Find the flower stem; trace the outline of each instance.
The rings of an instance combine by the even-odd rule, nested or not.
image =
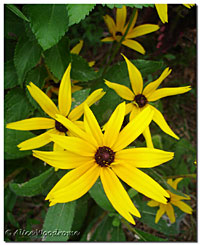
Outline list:
[[[147,241],[144,237],[135,230],[135,228],[130,225],[126,220],[122,219],[121,218],[121,222],[125,225],[128,230],[133,232],[134,233],[141,239],[144,241]]]
[[[180,178],[181,177],[186,178],[187,177],[192,178],[196,178],[196,174],[178,174],[180,175],[168,176],[163,176],[164,179],[173,178],[171,179],[176,178]]]
[[[103,73],[102,72],[102,77],[103,77],[111,63],[115,57],[118,51],[121,46],[121,45],[127,34],[129,30],[134,18],[136,13],[136,9],[134,9],[131,16],[129,23],[124,34],[121,38],[119,42],[118,42],[114,51],[109,61],[105,67]]]

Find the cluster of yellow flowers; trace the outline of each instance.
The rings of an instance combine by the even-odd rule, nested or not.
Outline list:
[[[134,205],[119,179],[120,179],[136,190],[152,200],[147,204],[150,206],[160,206],[154,222],[158,222],[161,216],[166,212],[169,217],[171,222],[175,222],[175,218],[174,211],[171,204],[178,206],[182,211],[191,214],[192,210],[188,205],[181,201],[181,199],[190,199],[189,196],[178,196],[168,190],[163,189],[157,182],[138,168],[152,168],[173,159],[174,153],[154,148],[151,137],[149,126],[152,120],[166,133],[174,138],[179,139],[178,137],[170,128],[160,111],[148,103],[165,97],[188,92],[191,88],[190,86],[175,88],[158,88],[161,83],[171,72],[170,68],[166,68],[158,79],[150,83],[144,88],[142,75],[135,65],[123,55],[127,65],[132,91],[127,87],[123,85],[105,80],[105,84],[125,100],[131,101],[129,103],[123,102],[117,106],[102,130],[93,113],[89,107],[102,98],[105,93],[102,89],[98,89],[91,93],[85,101],[71,111],[72,97],[72,89],[70,75],[71,63],[67,68],[62,78],[58,92],[58,108],[55,104],[44,92],[31,82],[27,87],[31,95],[37,102],[48,116],[31,118],[7,124],[7,128],[18,130],[29,130],[48,129],[45,133],[22,142],[17,146],[22,150],[32,150],[33,155],[57,169],[73,169],[65,175],[60,180],[47,195],[46,200],[50,200],[50,206],[60,203],[65,203],[78,199],[90,190],[100,176],[100,178],[106,195],[117,212],[131,223],[136,224],[132,216],[141,217],[140,213]],[[114,30],[112,37],[102,41],[110,41],[119,38],[114,34],[119,31],[123,36],[126,17],[126,7],[117,10],[117,23],[115,27],[110,18],[106,15],[105,19],[110,31]],[[134,29],[130,28],[127,38],[132,38],[158,29],[156,25],[145,25]],[[147,147],[137,148],[125,148],[131,144],[142,133],[146,139]],[[125,40],[123,44],[144,54],[142,47],[130,40]],[[49,143],[53,142],[53,151],[42,151],[33,150],[39,148]],[[175,189],[182,178],[178,178],[173,182],[171,178],[167,183]],[[129,123],[122,129],[121,129],[124,118],[130,112]],[[133,23],[133,27],[136,21],[137,14]],[[79,120],[83,114],[83,121]]]

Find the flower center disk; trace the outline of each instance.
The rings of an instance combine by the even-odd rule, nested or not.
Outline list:
[[[142,94],[139,94],[135,96],[134,100],[138,105],[140,108],[144,107],[147,103],[148,102],[146,97]]]
[[[97,164],[98,164],[102,167],[106,167],[110,165],[114,160],[115,156],[115,152],[112,151],[109,147],[103,146],[104,147],[99,147],[95,155],[95,159]]]
[[[169,196],[169,198],[165,197],[167,199],[167,203],[169,203],[171,199]]]
[[[55,127],[58,131],[66,133],[68,130],[68,129],[59,122],[57,121],[55,121]]]

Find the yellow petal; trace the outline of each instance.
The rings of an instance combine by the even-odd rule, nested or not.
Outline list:
[[[185,86],[185,87],[169,88],[164,88],[158,89],[151,94],[148,98],[148,101],[153,102],[151,101],[155,101],[161,98],[174,95],[181,94],[185,93],[191,90],[191,87],[189,86]]]
[[[128,33],[131,32],[135,25],[136,21],[138,17],[138,10],[136,9],[135,15],[129,29]],[[124,34],[129,24],[130,20],[129,20],[124,29],[123,34]]]
[[[58,104],[60,113],[64,116],[67,116],[71,108],[71,84],[70,75],[71,67],[71,63],[70,63],[63,76],[61,81],[59,90],[58,99]]]
[[[143,93],[147,99],[148,99],[148,98],[159,86],[164,79],[170,74],[172,70],[167,67],[162,73],[160,77],[156,80],[155,81],[148,84],[144,89]]]
[[[129,39],[131,38],[134,38],[145,35],[158,30],[159,28],[159,26],[154,24],[144,24],[136,27],[130,32],[128,33],[129,34],[125,37]]]
[[[84,173],[79,177],[75,179],[78,169],[73,170],[69,173],[65,175],[65,177],[64,181],[62,177],[61,181],[63,182],[63,186],[65,186],[65,187],[58,189],[50,194],[50,201],[52,201],[58,203],[64,203],[69,202],[75,200],[79,198],[89,191],[90,189],[94,184],[98,178],[99,176],[101,167],[96,164],[92,164],[94,165],[91,167]],[[68,179],[74,179],[74,181],[69,181],[72,183],[69,183]],[[71,173],[71,176],[68,175]],[[61,185],[62,187],[62,182]]]
[[[175,221],[175,217],[174,210],[171,204],[169,202],[166,206],[166,213],[169,218],[171,223],[174,223]]]
[[[47,129],[55,127],[55,120],[49,118],[35,117],[37,118],[33,118],[21,120],[16,122],[8,123],[6,126],[6,128],[18,130],[32,130]]]
[[[81,156],[71,152],[67,151],[51,151],[47,152],[43,151],[39,151],[33,150],[33,156],[36,157],[52,166],[61,169],[69,169],[76,168],[91,160],[93,159],[91,157],[87,157]]]
[[[194,4],[183,4],[185,7],[190,8],[196,5]]]
[[[132,91],[127,87],[123,85],[111,82],[108,81],[104,79],[105,80],[105,84],[110,88],[114,90],[119,96],[126,100],[132,101],[134,99],[134,95]]]
[[[115,39],[112,37],[106,37],[102,39],[101,38],[101,42],[113,42]]]
[[[159,203],[153,200],[150,201],[146,204],[151,207],[154,207],[159,206]]]
[[[77,54],[77,56],[80,52],[83,46],[83,40],[79,40],[81,41],[76,45],[74,46],[70,52],[70,53],[75,54]]]
[[[140,72],[136,67],[134,64],[132,64],[122,53],[122,55],[124,58],[126,62],[128,69],[129,77],[133,91],[135,95],[141,94],[143,89],[143,80],[142,76]]]
[[[178,183],[184,178],[176,178],[172,183],[171,187],[172,186],[176,191]]]
[[[159,184],[146,174],[130,164],[122,164],[124,163],[120,164],[112,165],[112,168],[116,175],[130,186],[137,191],[150,198],[161,203],[167,203],[167,201],[164,196],[169,197],[169,195]]]
[[[138,42],[134,40],[126,39],[121,43],[126,46],[127,46],[127,47],[132,49],[142,54],[145,54],[145,50],[142,45]]]
[[[18,143],[18,147],[21,149],[19,150],[29,150],[39,148],[47,144],[52,141],[49,135],[49,133],[56,133],[56,129],[52,129],[42,134],[27,140],[22,142],[19,145]]]
[[[84,103],[87,103],[89,107],[95,103],[103,97],[105,93],[103,90],[104,89],[98,89],[94,91],[87,97],[87,99],[85,101],[78,106],[73,109],[70,113],[68,117],[71,121],[75,121],[77,120],[83,115],[84,111]]]
[[[129,119],[131,122],[143,109],[144,108],[140,108],[134,104],[133,105],[132,110],[130,114]]]
[[[73,122],[72,122],[67,118],[63,116],[58,114],[56,118],[56,120],[62,124],[64,126],[70,131],[74,133],[72,134],[76,137],[79,137],[84,140],[87,141],[88,139],[88,135],[79,127]]]
[[[156,9],[161,21],[164,22],[162,23],[168,22],[168,8],[167,4],[155,4]]]
[[[150,148],[154,148],[151,135],[149,126],[144,130],[143,135],[145,139],[147,147]]]
[[[125,102],[119,104],[115,110],[112,114],[109,120],[106,124],[104,135],[104,145],[109,147],[112,148],[113,144],[117,141],[120,129],[121,129],[122,124],[124,120],[125,112]]]
[[[159,165],[170,160],[174,157],[174,153],[152,148],[148,148],[144,147],[145,148],[135,148],[125,149],[118,152],[116,152],[115,157],[116,161],[126,164],[130,164],[135,167],[140,168],[151,168]]]
[[[96,152],[96,148],[89,143],[88,142],[76,137],[74,137],[55,135],[51,134],[50,136],[52,141],[53,141],[58,144],[65,149],[82,156],[94,156]]]
[[[125,115],[129,114],[133,109],[133,105],[134,107],[133,103],[130,103],[126,104],[126,109],[125,107],[126,111],[125,109]]]
[[[185,203],[181,201],[175,201],[177,202],[173,202],[173,205],[177,206],[179,208],[184,212],[190,214],[192,214],[192,208],[188,205]]]
[[[110,33],[113,35],[115,34],[116,30],[115,22],[114,22],[113,18],[108,15],[107,15],[103,17],[106,24]]]
[[[27,87],[31,95],[34,99],[40,106],[50,117],[55,118],[55,115],[59,113],[59,112],[55,104],[54,103],[44,92],[31,82],[27,86]]]
[[[64,151],[64,148],[57,144],[58,143],[53,143],[53,151]],[[65,133],[63,132],[61,132],[57,130],[56,133],[58,135],[66,136],[65,135]],[[57,169],[56,172],[58,169],[57,167]]]
[[[116,15],[116,27],[117,31],[123,32],[123,29],[125,25],[126,19],[127,14],[126,7],[124,4],[122,8],[117,8]]]
[[[161,204],[159,209],[156,214],[155,221],[155,223],[158,223],[160,219],[164,214],[166,212],[165,208],[166,210],[166,205],[163,205]]]
[[[149,105],[152,109],[153,111],[154,109],[153,121],[167,134],[173,137],[178,140],[179,140],[179,138],[170,128],[166,121],[161,112],[154,107],[150,105]]]
[[[105,192],[109,200],[117,212],[130,222],[130,223],[135,224],[135,222],[130,213],[131,213],[139,217],[140,217],[140,214],[131,201],[128,195],[124,189],[120,182],[116,176],[113,172],[113,171],[108,168],[102,168],[100,174],[101,181]]]
[[[118,139],[115,144],[114,143],[113,149],[115,152],[120,150],[126,147],[127,146],[137,138],[144,130],[150,123],[152,119],[153,115],[153,111],[148,107],[147,107],[123,128],[119,135]]]
[[[84,109],[84,119],[85,129],[88,134],[94,137],[94,138],[98,144],[99,148],[101,146],[103,146],[103,134],[99,125],[94,115],[86,103],[85,102]]]

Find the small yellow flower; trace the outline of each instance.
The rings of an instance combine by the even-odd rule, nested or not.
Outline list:
[[[166,4],[155,4],[156,9],[161,21],[164,23],[168,22],[168,5]],[[196,4],[183,4],[185,7],[190,8]]]
[[[126,114],[130,113],[130,121],[139,113],[145,109],[143,108],[149,107],[153,112],[154,110],[153,120],[165,133],[179,140],[179,138],[170,128],[160,111],[153,106],[148,103],[153,102],[164,97],[185,93],[192,89],[189,85],[185,87],[163,88],[157,89],[161,83],[171,72],[170,68],[166,68],[158,79],[153,82],[149,83],[144,89],[143,86],[143,81],[142,76],[140,72],[134,64],[133,64],[123,55],[125,59],[128,69],[131,85],[133,92],[127,87],[123,85],[115,83],[110,82],[106,80],[106,85],[111,88],[114,89],[117,94],[124,99],[133,102],[126,104]],[[153,147],[150,131],[148,126],[143,133],[148,147]]]
[[[77,199],[84,195],[95,184],[96,180],[100,177],[104,190],[113,207],[126,219],[133,224],[136,224],[131,215],[132,214],[140,218],[140,213],[133,204],[118,177],[139,192],[149,197],[162,203],[168,203],[165,197],[169,197],[168,193],[154,180],[137,168],[150,168],[161,164],[172,159],[174,155],[172,152],[168,152],[156,149],[144,148],[134,148],[124,149],[143,132],[152,119],[153,113],[148,107],[130,122],[120,131],[125,115],[125,104],[123,101],[115,110],[108,121],[104,135],[95,117],[87,104],[85,104],[84,113],[84,124],[85,132],[68,119],[62,116],[58,115],[57,120],[63,125],[71,130],[76,137],[55,135],[51,135],[53,141],[67,150],[65,151],[55,152],[33,151],[34,156],[46,162],[52,166],[61,169],[73,169],[64,176],[53,188],[47,195],[46,200],[49,200],[51,206],[57,203],[66,203]]]
[[[107,26],[109,31],[112,36],[104,38],[100,41],[105,42],[110,42],[115,41],[119,42],[125,33],[128,26],[129,22],[126,24],[127,13],[126,6],[124,6],[120,9],[117,8],[116,15],[116,25],[115,23],[113,19],[113,18],[108,15],[104,16],[104,20]],[[160,26],[153,24],[145,24],[135,27],[135,24],[138,16],[138,12],[136,9],[136,13],[126,36],[122,43],[124,45],[142,54],[145,54],[145,51],[142,45],[136,41],[131,39],[134,38],[139,37],[158,30]]]
[[[175,218],[174,210],[172,204],[175,206],[176,206],[182,210],[184,212],[190,214],[192,214],[192,208],[188,205],[181,201],[182,200],[190,200],[190,198],[189,196],[185,194],[186,197],[180,196],[173,193],[168,190],[167,191],[170,196],[170,198],[167,198],[168,200],[167,204],[160,203],[156,201],[152,200],[147,203],[148,206],[153,207],[159,206],[159,210],[157,212],[155,220],[155,223],[158,223],[160,219],[164,214],[166,211],[166,213],[169,218],[171,223],[174,223],[176,219]],[[174,188],[176,191],[178,183],[184,178],[178,178],[173,181],[172,179],[168,179],[167,183],[173,188]]]
[[[22,120],[16,122],[8,123],[6,127],[10,129],[19,130],[32,130],[49,129],[48,131],[40,135],[27,140],[19,144],[18,147],[22,150],[29,150],[38,148],[48,144],[51,140],[49,133],[61,135],[65,135],[65,133],[69,130],[56,120],[56,114],[62,115],[66,117],[70,120],[74,122],[79,119],[82,115],[84,111],[84,102],[75,108],[70,112],[72,100],[71,91],[71,81],[70,79],[71,63],[66,70],[62,78],[60,85],[58,96],[58,108],[54,103],[44,92],[31,82],[27,87],[31,95],[36,101],[47,115],[52,118],[39,117]],[[84,101],[90,106],[100,99],[105,93],[102,89],[97,89]],[[54,150],[62,149],[58,144],[54,143]],[[78,120],[76,123],[79,124]]]

